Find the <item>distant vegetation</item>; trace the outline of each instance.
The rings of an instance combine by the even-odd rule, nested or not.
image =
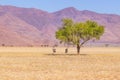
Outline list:
[[[69,43],[71,43],[77,46],[77,51],[78,55],[80,52],[80,48],[88,41],[94,39],[99,40],[102,35],[103,35],[104,31],[104,26],[100,25],[96,22],[88,20],[89,21],[83,22],[75,22],[77,23],[73,22],[73,20],[71,19],[63,19],[62,21],[63,23],[62,28],[59,29],[56,33],[56,38],[60,40],[62,42],[64,42],[68,44]]]

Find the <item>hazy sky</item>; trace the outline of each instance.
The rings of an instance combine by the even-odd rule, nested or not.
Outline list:
[[[58,10],[69,7],[74,7],[80,10],[88,10],[97,12],[102,13],[118,14],[120,15],[120,0],[0,0],[0,5],[12,5],[20,7],[35,8],[36,8],[50,12],[58,11]]]

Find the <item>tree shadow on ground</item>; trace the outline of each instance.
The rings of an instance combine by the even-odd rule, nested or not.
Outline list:
[[[44,55],[51,56],[87,56],[89,54],[46,54]]]

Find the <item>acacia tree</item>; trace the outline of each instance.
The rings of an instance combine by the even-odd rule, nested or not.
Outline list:
[[[62,20],[63,24],[62,27],[57,31],[56,32],[56,38],[63,42],[68,43],[72,43],[77,46],[77,52],[79,55],[80,51],[80,48],[88,41],[94,39],[99,40],[100,38],[100,36],[102,36],[104,32],[104,26],[97,24],[97,22],[91,21],[89,20],[85,22],[78,22],[76,23],[72,21],[74,20],[70,19],[64,19]]]

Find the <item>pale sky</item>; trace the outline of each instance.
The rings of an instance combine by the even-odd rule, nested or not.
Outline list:
[[[78,9],[79,10],[87,10],[94,11],[100,13],[116,14],[119,14],[120,16],[120,0],[0,0],[0,5],[11,5],[19,7],[31,8],[35,8],[50,12],[54,12],[60,10],[64,8],[70,7],[74,7]]]

